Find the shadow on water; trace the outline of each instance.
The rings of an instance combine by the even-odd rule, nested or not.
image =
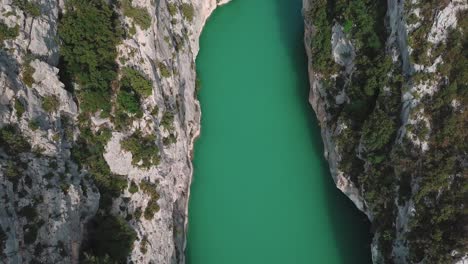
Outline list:
[[[327,203],[328,212],[335,238],[337,248],[340,253],[341,262],[348,264],[362,264],[371,263],[370,246],[372,236],[370,232],[370,223],[365,215],[358,210],[354,205],[342,192],[337,189],[329,172],[328,162],[323,158],[320,165],[324,184],[325,199]],[[279,26],[281,33],[283,44],[288,51],[290,58],[293,62],[298,81],[297,90],[298,101],[303,101],[303,113],[309,127],[310,135],[313,139],[314,148],[322,154],[323,152],[323,143],[320,134],[320,129],[314,112],[312,108],[308,103],[309,84],[307,72],[307,59],[304,47],[303,36],[303,30],[304,26],[303,19],[301,12],[302,6],[302,0],[274,0],[276,4]]]

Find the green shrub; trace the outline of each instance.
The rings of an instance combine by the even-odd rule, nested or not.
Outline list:
[[[140,97],[145,98],[152,94],[152,82],[146,78],[143,74],[136,70],[128,67],[126,67],[122,69],[122,73],[121,86],[122,87],[127,90],[132,90],[136,92]]]
[[[142,135],[141,131],[136,131],[130,136],[122,140],[121,143],[123,149],[132,153],[132,164],[138,166],[142,168],[148,168],[158,165],[160,161],[159,150],[156,144],[156,138],[154,135],[144,136]]]
[[[32,119],[34,120],[30,120],[28,124],[29,128],[33,131],[35,131],[40,128],[40,124],[38,120],[36,119]]]
[[[329,72],[333,67],[332,52],[331,40],[332,32],[331,15],[328,11],[327,4],[328,6],[328,0],[315,0],[311,6],[312,8],[306,16],[312,20],[317,33],[312,36],[310,46],[311,44],[311,51],[312,65],[315,71],[319,72],[328,76]]]
[[[166,130],[171,131],[173,130],[174,114],[170,111],[165,111],[163,115],[160,123]]]
[[[369,119],[365,122],[362,130],[363,136],[363,141],[368,151],[374,151],[380,149],[389,143],[396,131],[396,124],[386,113],[379,109],[378,109],[372,113]]]
[[[171,133],[168,137],[163,138],[163,144],[167,146],[173,144],[177,142],[177,137],[175,135]]]
[[[154,199],[150,199],[144,211],[144,218],[147,220],[152,220],[154,217],[155,213],[159,212],[160,208],[157,202],[158,201]]]
[[[168,10],[171,16],[174,16],[177,12],[177,6],[173,3],[168,3]]]
[[[23,66],[22,75],[22,79],[25,85],[29,87],[33,87],[32,86],[35,82],[33,75],[35,72],[35,68],[30,65],[30,61],[26,61]]]
[[[123,14],[128,17],[132,18],[135,23],[140,26],[140,28],[144,30],[148,29],[151,25],[151,17],[149,13],[146,8],[138,7],[134,7],[131,5],[131,1],[127,0],[122,0],[121,3],[123,11]]]
[[[134,114],[141,112],[140,107],[140,103],[138,98],[136,94],[135,94],[131,91],[129,92],[124,90],[120,90],[117,95],[117,100],[118,108],[128,112]]]
[[[152,220],[154,216],[154,214],[160,210],[160,208],[158,204],[159,195],[157,191],[157,185],[153,183],[147,181],[143,181],[140,183],[140,187],[142,191],[151,197],[151,199],[149,200],[144,212],[144,216],[146,220]]]
[[[172,75],[170,71],[164,63],[160,62],[159,61],[158,66],[159,70],[162,77],[167,78],[172,76],[170,75]]]
[[[142,212],[141,207],[137,207],[139,208],[136,208],[134,214],[132,214],[136,217],[134,218],[138,220],[141,218]]]
[[[186,3],[182,3],[180,7],[183,16],[187,21],[192,22],[194,17],[194,9],[192,4]]]
[[[17,162],[12,161],[8,161],[5,168],[4,174],[8,180],[9,180],[12,182],[18,182],[22,175],[20,170],[18,166],[19,165],[15,163]]]
[[[151,112],[150,114],[155,117],[157,117],[157,116],[159,112],[159,108],[156,104],[151,111]]]
[[[57,111],[60,105],[60,101],[59,100],[55,95],[50,95],[52,96],[45,96],[42,100],[42,106],[45,111],[49,113]]]
[[[14,107],[16,111],[16,115],[18,119],[20,119],[24,113],[26,111],[24,106],[21,102],[20,100],[16,99],[14,105]]]
[[[24,152],[28,152],[31,150],[31,146],[23,135],[19,128],[16,126],[8,125],[0,128],[0,147],[2,147],[7,154],[15,155]]]
[[[134,119],[124,112],[119,109],[118,108],[111,120],[114,123],[116,131],[117,130],[123,131],[125,130],[131,125]]]
[[[105,112],[109,113],[111,109],[110,99],[111,95],[111,82],[117,78],[117,65],[115,61],[117,57],[117,52],[116,47],[121,38],[121,30],[118,23],[117,17],[113,12],[111,7],[104,1],[98,0],[94,1],[88,0],[70,2],[67,6],[67,10],[60,21],[58,29],[58,34],[61,40],[60,52],[63,59],[63,66],[61,70],[66,72],[64,75],[70,76],[72,80],[80,85],[80,89],[77,93],[81,110],[85,112],[95,112],[101,109]]]
[[[13,6],[14,5],[30,16],[37,17],[41,15],[41,9],[39,4],[26,0],[14,0],[13,2]]]
[[[2,22],[0,22],[0,48],[3,44],[1,43],[5,40],[12,39],[16,38],[19,34],[19,27],[18,25],[12,28],[8,27],[7,25]]]
[[[157,191],[157,184],[149,182],[150,181],[143,180],[140,184],[140,189],[145,193],[151,197],[153,199],[157,200],[159,199],[159,195]]]
[[[136,233],[121,217],[110,215],[97,214],[88,224],[89,240],[87,245],[85,245],[85,252],[90,256],[94,256],[100,259],[105,258],[109,258],[110,261],[104,263],[126,263],[127,257],[132,250],[134,241],[136,240]],[[94,263],[88,258],[87,262]],[[103,263],[99,261],[98,263]]]
[[[129,187],[129,191],[132,195],[133,194],[139,191],[138,185],[133,181],[132,180]]]

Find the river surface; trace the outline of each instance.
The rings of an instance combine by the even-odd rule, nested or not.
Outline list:
[[[187,264],[322,264],[348,263],[365,264],[370,263],[370,249],[369,222],[335,186],[323,157],[323,148],[315,115],[308,103],[307,63],[303,43],[303,21],[301,13],[302,0],[234,0],[228,5],[218,8],[209,19],[200,40],[201,49],[196,62],[202,88],[199,94],[202,111],[202,133],[195,146],[194,164],[195,168],[189,207],[189,227],[187,253]]]

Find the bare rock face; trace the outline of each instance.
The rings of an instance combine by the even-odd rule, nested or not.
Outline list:
[[[0,24],[13,32],[10,36],[0,36],[0,142],[0,251],[2,263],[79,263],[83,241],[87,239],[86,223],[99,211],[100,194],[95,182],[86,169],[72,159],[73,145],[81,133],[78,127],[80,108],[73,92],[66,90],[59,69],[60,45],[57,32],[60,14],[66,12],[67,1],[44,0],[36,1],[30,9],[20,8],[17,1],[0,0]],[[96,131],[101,127],[111,128],[111,137],[105,146],[104,158],[112,173],[124,176],[130,187],[124,189],[112,203],[112,214],[122,218],[135,231],[136,239],[127,260],[136,263],[185,263],[184,255],[189,193],[192,171],[191,156],[194,140],[200,133],[200,107],[196,98],[195,83],[196,75],[194,62],[199,49],[198,40],[206,20],[216,7],[228,1],[198,0],[186,2],[180,0],[164,1],[136,0],[130,6],[147,11],[151,19],[149,27],[135,26],[135,17],[127,17],[122,9],[114,9],[123,25],[131,25],[134,32],[117,46],[119,68],[130,67],[142,73],[152,83],[152,94],[141,101],[142,117],[133,120],[127,129],[114,130],[114,123],[107,117],[91,116],[91,130]],[[155,137],[154,143],[159,149],[159,163],[144,168],[132,160],[132,153],[123,149],[120,143],[136,131]],[[151,204],[159,209],[153,214],[143,217],[140,213]],[[158,197],[156,206],[153,199],[156,192]],[[137,190],[131,188],[133,183]]]

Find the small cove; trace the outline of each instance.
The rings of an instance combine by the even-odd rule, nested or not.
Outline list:
[[[197,59],[197,68],[202,85],[199,96],[202,110],[202,133],[195,146],[194,159],[194,171],[189,208],[189,227],[187,253],[187,264],[244,264],[263,263],[274,264],[331,263],[350,263],[363,264],[370,263],[370,245],[369,225],[364,216],[354,206],[334,185],[323,157],[323,148],[315,115],[307,102],[309,85],[307,77],[306,55],[303,46],[303,21],[301,13],[302,0],[234,0],[227,5],[217,9],[207,23],[200,40],[200,52]]]

